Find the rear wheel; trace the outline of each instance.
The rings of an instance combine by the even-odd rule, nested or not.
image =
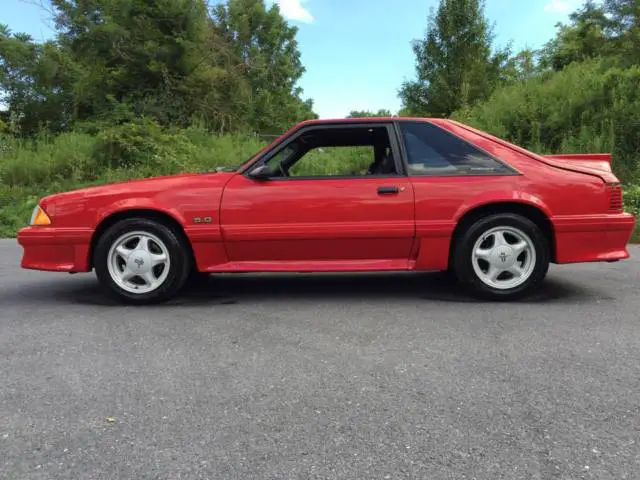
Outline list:
[[[183,287],[192,268],[188,251],[179,234],[160,222],[142,218],[124,219],[108,228],[96,244],[94,259],[96,274],[101,284],[123,301],[130,303],[144,304],[165,301],[172,297]]]
[[[466,229],[455,246],[454,261],[454,270],[459,280],[470,288],[475,294],[485,298],[507,300],[519,298],[531,292],[546,276],[549,265],[549,246],[546,237],[535,223],[523,216],[505,213],[492,215],[478,220]]]

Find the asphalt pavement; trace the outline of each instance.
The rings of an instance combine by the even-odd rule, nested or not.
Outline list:
[[[219,275],[166,305],[147,307],[120,306],[103,295],[93,274],[71,275],[20,270],[21,249],[13,240],[0,240],[0,479],[443,479],[640,479],[640,247],[631,248],[632,259],[620,263],[553,266],[541,291],[528,300],[509,304],[476,301],[462,294],[440,274]]]

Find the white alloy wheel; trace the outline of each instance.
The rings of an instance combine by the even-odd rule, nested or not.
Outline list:
[[[473,270],[482,283],[490,287],[500,290],[507,290],[515,288],[521,285],[531,277],[536,265],[536,250],[530,237],[521,230],[511,226],[498,226],[488,230],[479,237],[475,243],[471,252]]]
[[[166,280],[170,270],[170,257],[169,250],[163,241],[157,236],[151,233],[143,231],[132,231],[124,234],[115,240],[109,250],[107,257],[107,266],[110,277],[118,286],[129,293],[138,294],[150,293],[160,287]]]

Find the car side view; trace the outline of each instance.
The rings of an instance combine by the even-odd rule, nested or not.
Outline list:
[[[621,184],[612,172],[610,154],[539,155],[456,121],[440,119],[390,117],[300,122],[240,166],[207,173],[177,175],[116,183],[43,197],[34,210],[29,226],[19,231],[18,241],[24,249],[23,268],[64,272],[95,272],[102,285],[121,300],[132,303],[149,303],[167,300],[179,292],[192,274],[224,272],[449,271],[475,295],[493,299],[516,299],[532,291],[545,277],[550,263],[611,262],[630,257],[626,247],[637,219],[623,210]]]

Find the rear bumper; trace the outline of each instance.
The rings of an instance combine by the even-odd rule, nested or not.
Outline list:
[[[630,257],[627,247],[637,220],[633,215],[627,213],[623,214],[555,217],[552,220],[555,232],[556,248],[556,263],[594,262],[622,260]]]
[[[23,255],[21,263],[22,268],[39,270],[63,272],[84,272],[89,271],[89,254],[92,230],[81,228],[60,228],[44,226],[22,228],[18,233],[17,241],[23,248]]]

